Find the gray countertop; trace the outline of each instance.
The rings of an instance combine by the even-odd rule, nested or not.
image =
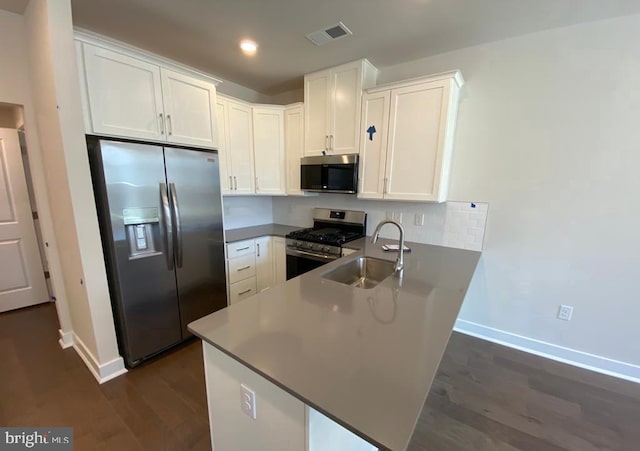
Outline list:
[[[394,261],[396,255],[383,252],[379,245],[397,241],[380,239],[375,246],[363,239],[348,244],[361,248],[361,252],[349,255],[194,322],[188,326],[192,332],[330,418],[382,449],[403,450],[407,447],[438,367],[469,284],[480,256],[478,252],[407,242],[413,251],[405,254],[405,268],[402,280],[392,275],[371,290],[357,289],[321,278],[323,273],[363,254]]]
[[[239,241],[265,236],[275,236],[282,237],[291,232],[305,227],[276,224],[265,224],[256,226],[226,230],[225,233],[225,239],[227,243]]]

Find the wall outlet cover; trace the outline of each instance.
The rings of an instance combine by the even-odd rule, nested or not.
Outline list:
[[[560,305],[558,313],[558,319],[566,321],[570,321],[572,316],[573,311],[573,307],[572,306],[564,305]]]
[[[241,409],[244,413],[250,417],[255,420],[256,418],[256,411],[255,392],[243,384],[241,384]]]

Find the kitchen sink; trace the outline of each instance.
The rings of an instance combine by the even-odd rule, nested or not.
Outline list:
[[[359,257],[323,274],[323,278],[354,287],[365,289],[371,289],[377,285],[389,276],[394,273],[395,262],[368,257]]]

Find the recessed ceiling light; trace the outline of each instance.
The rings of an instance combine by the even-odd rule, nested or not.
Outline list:
[[[240,47],[243,52],[247,55],[253,55],[256,53],[258,45],[253,41],[251,40],[244,40],[240,42]]]

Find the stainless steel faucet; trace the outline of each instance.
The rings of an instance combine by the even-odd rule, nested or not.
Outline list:
[[[389,219],[385,219],[377,225],[371,240],[372,243],[376,243],[378,239],[381,228],[387,223],[395,225],[399,230],[399,246],[398,255],[394,269],[396,273],[400,273],[403,269],[404,264],[403,260],[404,250],[404,229],[401,223],[395,220]]]

